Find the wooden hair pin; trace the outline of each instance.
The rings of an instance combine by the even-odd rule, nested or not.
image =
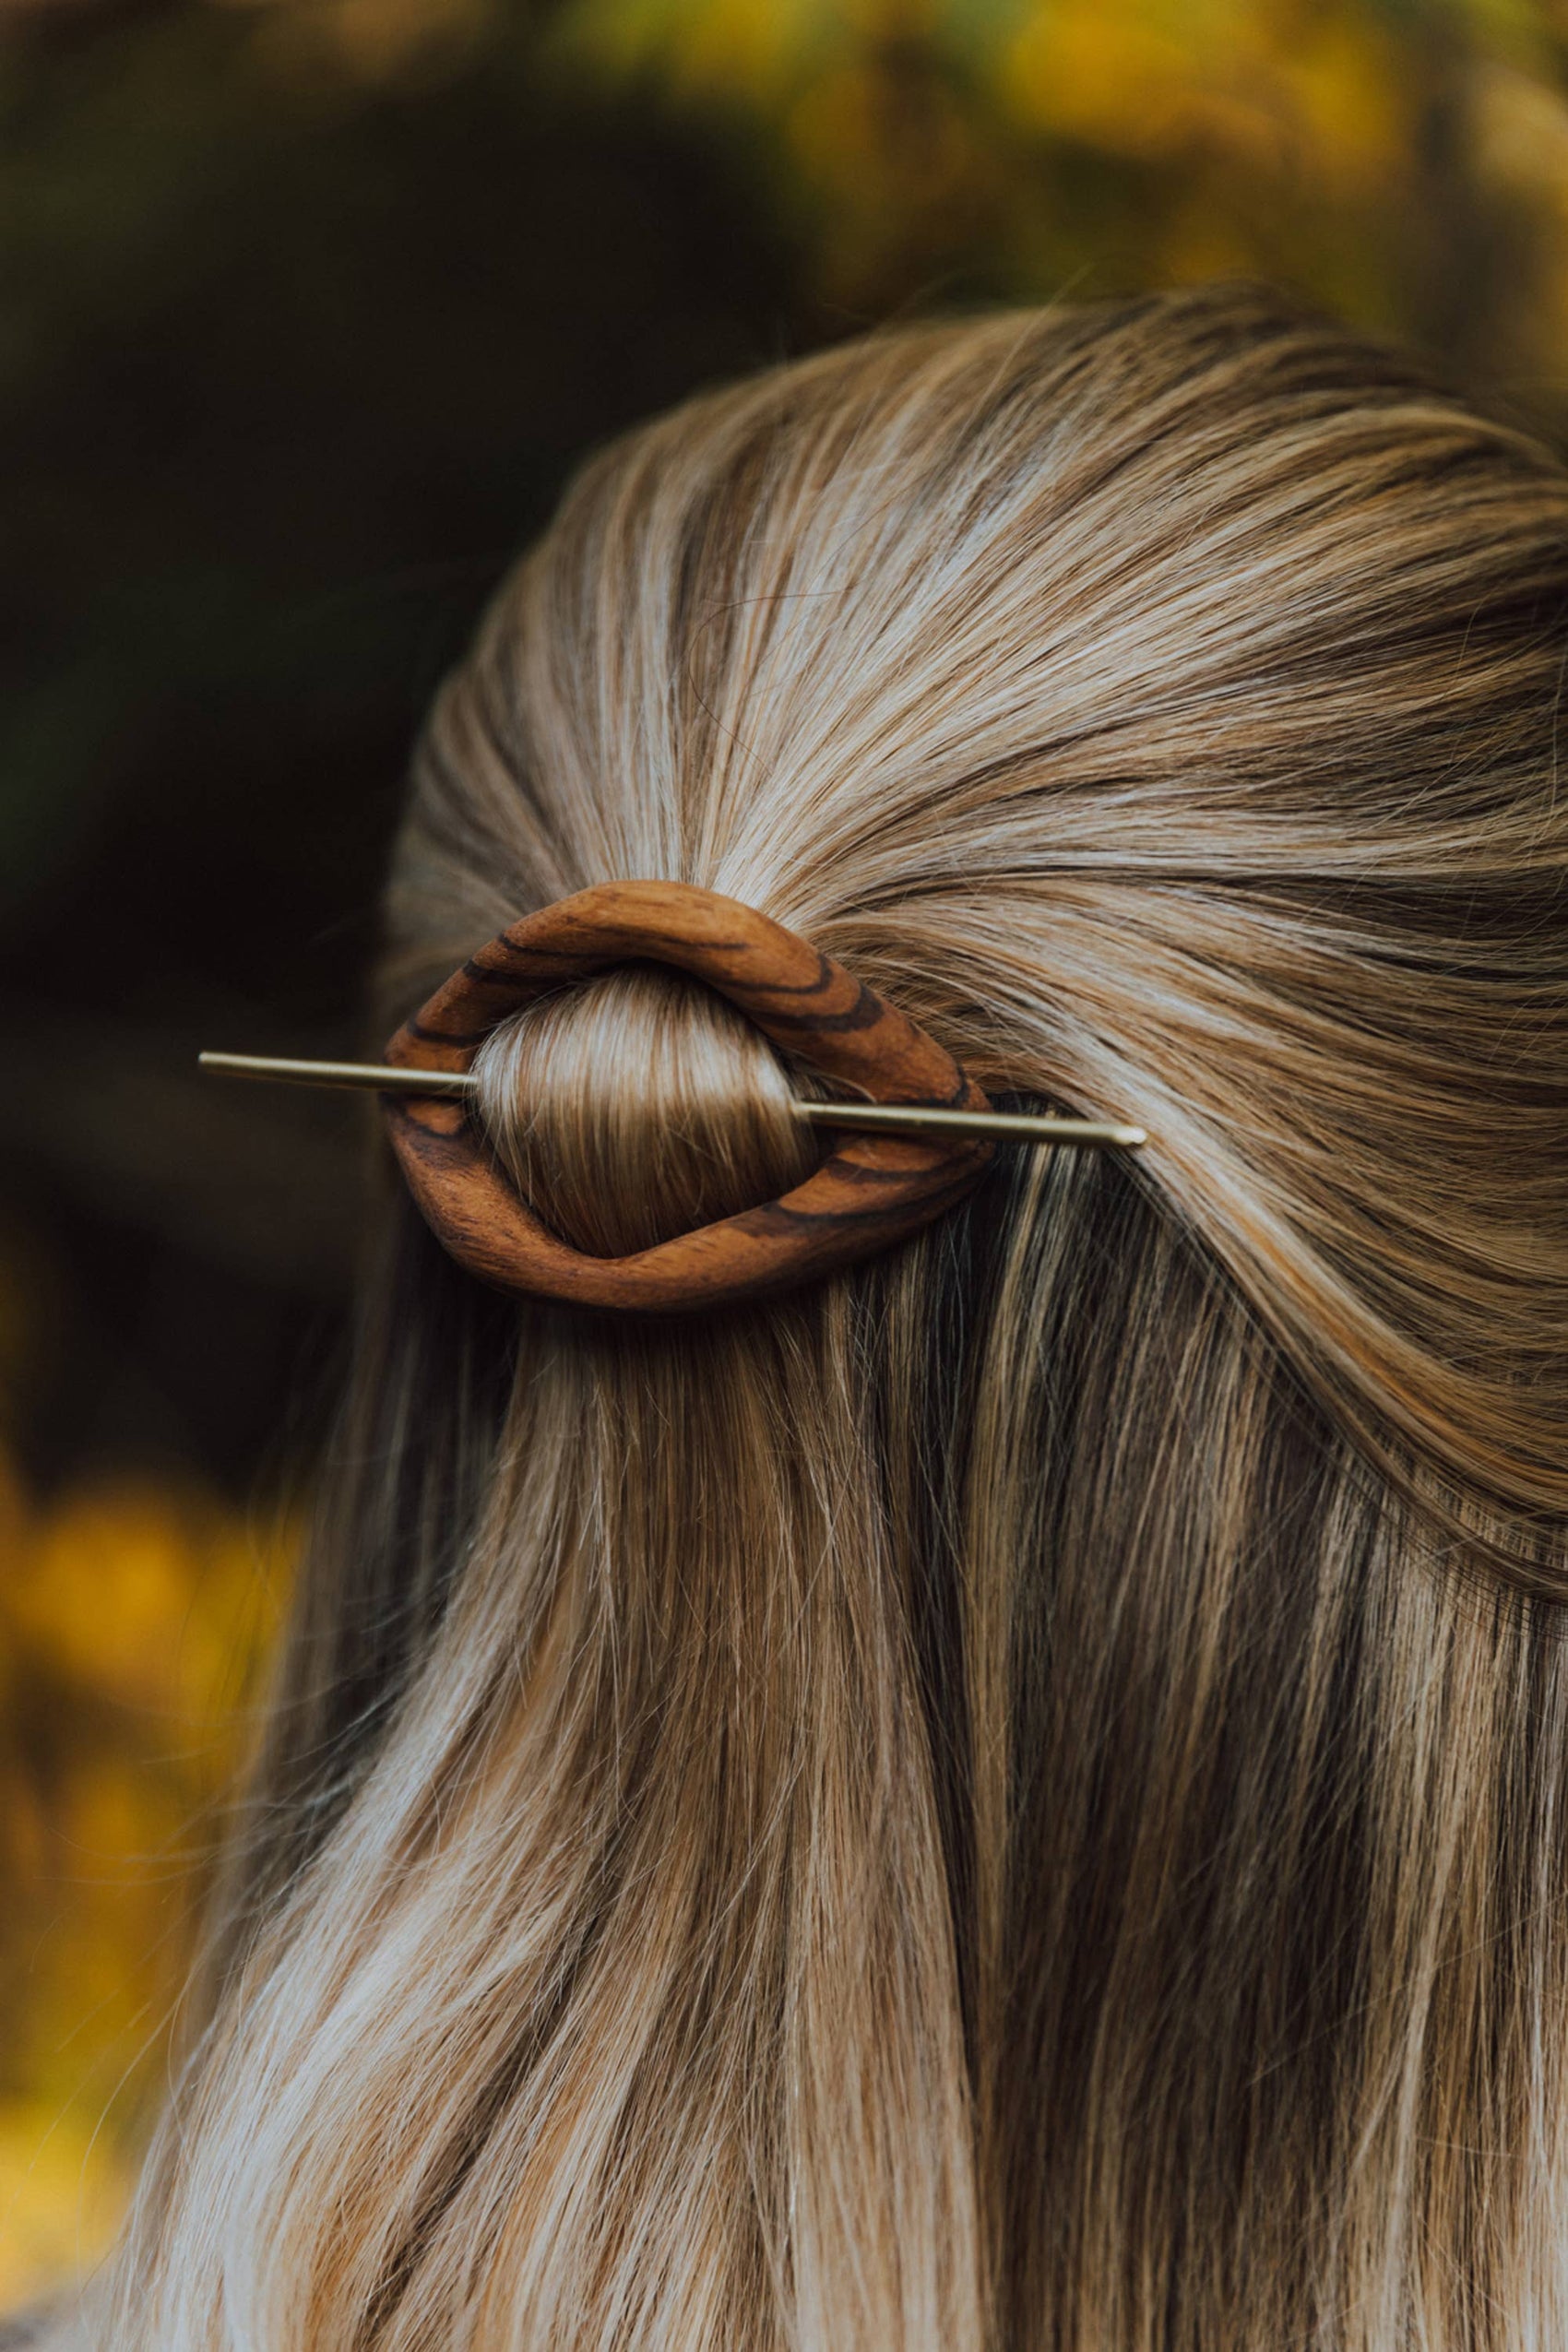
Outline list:
[[[470,1274],[519,1295],[625,1313],[661,1315],[720,1308],[775,1295],[902,1241],[966,1198],[982,1180],[999,1142],[1135,1146],[1146,1138],[1131,1125],[1001,1112],[938,1040],[817,947],[754,907],[687,884],[635,880],[598,885],[525,916],[475,951],[387,1041],[382,1066],[203,1055],[204,1065],[244,1075],[375,1091],[390,1142],[416,1206],[444,1247]],[[529,1002],[628,961],[671,966],[725,997],[777,1047],[847,1091],[851,1099],[794,1102],[802,1123],[839,1132],[813,1172],[779,1196],[615,1258],[576,1250],[511,1183],[468,1113],[474,1057],[497,1027]]]
[[[1004,1143],[1135,1148],[1146,1143],[1146,1131],[1135,1125],[1045,1115],[967,1111],[927,1106],[796,1099],[791,1104],[792,1115],[802,1123],[818,1129],[866,1134],[943,1134]],[[197,1057],[201,1067],[215,1074],[245,1079],[393,1095],[466,1099],[478,1093],[478,1080],[469,1073],[364,1063],[204,1051]]]

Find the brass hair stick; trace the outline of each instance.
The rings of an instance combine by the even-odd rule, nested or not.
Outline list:
[[[1146,1132],[1136,1125],[1031,1114],[968,1111],[920,1106],[795,1099],[792,1114],[805,1125],[834,1131],[965,1136],[1009,1143],[1136,1148],[1146,1142]],[[466,1098],[478,1090],[472,1075],[354,1063],[204,1052],[198,1056],[199,1066],[217,1075],[262,1081],[420,1097]]]
[[[1146,1143],[1146,1132],[1135,1125],[1038,1114],[980,1112],[913,1106],[795,1099],[791,1106],[794,1118],[812,1127],[851,1132],[964,1136],[1022,1144],[1055,1144],[1135,1148]]]
[[[476,1080],[468,1073],[442,1073],[407,1067],[204,1051],[197,1056],[199,1066],[215,1074],[239,1078],[320,1087],[433,1097],[465,1097],[476,1090]]]

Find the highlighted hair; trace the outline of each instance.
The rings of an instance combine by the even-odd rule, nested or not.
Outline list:
[[[910,1246],[769,1306],[649,1328],[497,1300],[462,1276],[395,1195],[208,1986],[125,2245],[91,2307],[113,2352],[1492,2352],[1568,2342],[1568,802],[1557,773],[1557,702],[1568,646],[1568,474],[1354,337],[1247,294],[1204,293],[879,336],[698,401],[600,457],[504,591],[428,726],[393,879],[384,1026],[517,913],[605,878],[669,876],[734,895],[802,932],[931,1029],[995,1097],[1111,1107],[1150,1133],[1140,1164],[1066,1154],[1016,1161]],[[486,1054],[484,1113],[506,1164],[578,1246],[612,1253],[783,1190],[811,1163],[766,1042],[692,982],[631,967],[524,1013]]]

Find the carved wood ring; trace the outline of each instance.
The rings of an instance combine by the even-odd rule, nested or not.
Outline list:
[[[586,1255],[550,1231],[505,1178],[460,1099],[382,1098],[391,1140],[416,1203],[443,1244],[467,1269],[496,1286],[531,1296],[630,1312],[681,1313],[765,1296],[813,1279],[907,1238],[968,1194],[993,1155],[987,1142],[845,1134],[812,1175],[781,1197],[618,1258]],[[394,1065],[465,1073],[490,1031],[531,997],[628,960],[652,960],[680,968],[728,998],[775,1043],[873,1100],[985,1111],[988,1098],[931,1036],[802,938],[747,905],[690,885],[639,880],[597,885],[521,920],[470,957],[390,1039],[385,1058]]]

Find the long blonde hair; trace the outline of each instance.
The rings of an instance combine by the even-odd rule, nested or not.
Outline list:
[[[1561,1641],[1568,1469],[1568,817],[1555,719],[1568,643],[1568,474],[1519,432],[1479,419],[1402,361],[1261,295],[1210,292],[892,332],[702,398],[598,457],[503,592],[427,728],[391,885],[386,1025],[517,913],[606,877],[679,877],[744,898],[805,933],[932,1028],[992,1093],[1141,1122],[1144,1157],[1024,1156],[917,1242],[775,1305],[647,1328],[492,1297],[454,1268],[390,1186],[353,1376],[195,2027],[126,2241],[89,2309],[113,2352],[1481,2352],[1568,2342],[1568,1656]],[[485,1054],[483,1113],[502,1157],[571,1239],[612,1252],[777,1193],[802,1166],[772,1050],[692,983],[629,967],[520,1016]]]

